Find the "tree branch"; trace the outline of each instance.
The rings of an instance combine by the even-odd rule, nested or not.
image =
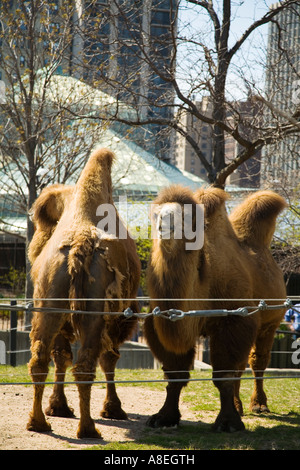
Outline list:
[[[259,27],[270,22],[279,12],[286,9],[290,6],[295,4],[299,4],[299,0],[287,0],[279,4],[276,8],[273,8],[261,18],[253,23],[244,33],[240,38],[230,50],[228,54],[230,59],[230,61],[233,56],[240,48],[246,40],[251,34],[251,33]]]
[[[220,42],[221,27],[220,22],[218,16],[213,7],[212,1],[188,0],[188,3],[194,4],[203,7],[208,13],[214,25],[215,35],[215,39],[216,49],[218,48],[219,40]]]

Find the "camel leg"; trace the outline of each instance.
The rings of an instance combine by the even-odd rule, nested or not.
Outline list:
[[[213,369],[213,383],[218,388],[220,395],[220,401],[221,409],[213,426],[213,430],[219,432],[232,432],[242,430],[245,428],[240,416],[239,401],[239,378],[241,374],[240,370],[241,364],[245,364],[248,358],[251,346],[254,341],[256,330],[256,323],[250,318],[241,318],[236,317],[223,320],[217,323],[210,336],[211,361]]]
[[[74,417],[74,410],[68,406],[66,397],[64,391],[64,385],[65,375],[67,367],[72,365],[72,352],[69,340],[59,333],[55,339],[54,347],[51,353],[55,366],[55,384],[53,388],[53,392],[49,400],[49,405],[45,412],[45,414],[49,416],[67,417]]]
[[[274,339],[275,332],[278,325],[269,325],[271,326],[267,329],[266,325],[258,335],[254,346],[251,351],[249,358],[249,363],[255,378],[254,383],[254,389],[251,397],[250,406],[250,410],[254,412],[270,412],[267,403],[267,397],[263,388],[263,380],[264,372],[267,367],[270,360],[270,354]]]
[[[77,384],[79,395],[80,419],[77,434],[77,438],[93,438],[102,439],[101,433],[96,429],[95,424],[90,414],[91,387],[95,376],[97,361],[99,357],[101,349],[101,334],[104,327],[104,321],[101,316],[95,317],[89,315],[81,318],[78,322],[79,333],[81,345],[76,363],[73,369],[74,378]]]
[[[240,380],[236,380],[234,383],[234,405],[240,416],[243,416],[243,406],[242,402],[240,398]],[[237,373],[236,375],[237,377],[241,377],[242,373]]]
[[[116,387],[114,382],[115,372],[115,367],[120,355],[118,350],[114,349],[113,351],[109,351],[103,352],[100,356],[100,363],[101,367],[105,374],[106,379],[108,382],[106,386],[106,395],[102,410],[100,415],[105,418],[125,420],[127,419],[127,415],[125,411],[121,408],[121,402],[118,396],[116,391]]]
[[[127,413],[122,409],[121,402],[117,395],[116,388],[114,381],[115,373],[115,368],[120,355],[118,348],[120,344],[124,343],[125,340],[129,338],[137,324],[137,318],[132,318],[128,319],[122,316],[121,316],[109,321],[108,334],[112,341],[114,346],[112,350],[103,352],[100,356],[99,362],[102,369],[105,374],[107,382],[106,391],[106,395],[102,410],[100,414],[102,417],[112,419],[127,420]],[[137,306],[133,303],[131,307],[133,311],[137,312]]]
[[[244,425],[241,419],[240,414],[235,405],[234,392],[234,384],[232,378],[236,376],[234,373],[229,373],[227,374],[223,372],[213,371],[213,381],[214,385],[218,388],[220,395],[220,399],[221,409],[213,426],[213,430],[219,432],[234,432],[240,430],[244,430]]]
[[[164,373],[165,378],[169,380],[166,390],[166,398],[163,407],[155,414],[150,417],[147,422],[149,426],[154,428],[175,426],[179,424],[180,418],[181,416],[179,408],[179,401],[182,388],[187,385],[190,375],[188,371],[191,367],[194,356],[194,350],[190,350],[186,355],[177,355],[169,353],[167,358],[164,359],[163,366]],[[172,372],[172,367],[179,370],[176,372]],[[172,382],[172,380],[178,380],[179,378],[180,382]],[[187,372],[178,372],[181,370]]]
[[[32,356],[28,366],[31,377],[34,384],[34,391],[33,408],[30,414],[29,421],[27,425],[28,430],[40,432],[47,432],[51,430],[50,424],[46,421],[45,416],[42,410],[42,401],[44,389],[44,383],[47,377],[51,351],[54,339],[64,319],[63,315],[59,315],[43,313],[39,313],[34,315],[32,323],[32,329],[30,334],[31,342],[31,354]]]
[[[168,426],[173,426],[178,425],[180,420],[179,401],[182,388],[187,385],[190,374],[189,371],[192,366],[195,352],[194,349],[189,350],[186,354],[178,355],[170,352],[165,349],[159,341],[153,326],[153,317],[148,317],[145,322],[145,332],[147,340],[152,352],[163,365],[164,375],[169,381],[169,382],[166,388],[166,398],[164,404],[159,412],[150,417],[147,422],[149,426],[154,428]],[[172,379],[180,379],[180,382],[172,382]]]
[[[243,411],[243,406],[242,402],[240,398],[240,387],[241,381],[239,380],[235,380],[234,383],[234,401],[235,407],[237,410],[240,416],[243,416],[244,412]],[[243,373],[246,368],[248,361],[248,360],[243,363],[240,364],[238,370],[236,374],[237,377],[241,377]]]

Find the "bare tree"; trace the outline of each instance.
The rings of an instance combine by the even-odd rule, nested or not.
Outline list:
[[[286,118],[280,120],[275,115],[272,122],[264,123],[260,120],[245,118],[236,104],[233,91],[233,72],[236,80],[234,87],[240,87],[239,94],[244,93],[244,101],[255,95],[264,96],[264,92],[255,79],[255,72],[247,63],[248,46],[254,35],[264,26],[277,21],[278,15],[287,10],[297,12],[297,0],[285,0],[268,9],[263,1],[253,3],[258,7],[263,4],[265,11],[259,19],[254,19],[236,38],[232,32],[233,20],[238,21],[238,7],[245,2],[201,0],[148,0],[144,2],[112,0],[109,4],[94,12],[97,28],[89,27],[86,21],[81,31],[82,37],[89,38],[90,48],[85,50],[82,62],[88,78],[95,81],[119,99],[128,101],[137,111],[136,118],[123,120],[126,124],[150,130],[155,134],[157,129],[174,130],[184,136],[195,152],[206,172],[208,181],[218,186],[224,187],[227,177],[264,147],[300,130],[296,122],[292,122],[292,109]],[[198,140],[181,124],[181,117],[186,112],[194,120],[212,126],[213,156],[211,162],[202,151]],[[225,135],[229,135],[239,144],[239,153],[230,161],[226,161]],[[211,114],[203,113],[195,103],[194,96],[210,98]],[[184,9],[193,13],[189,22],[182,21],[182,13]],[[267,103],[260,101],[260,114],[265,108]],[[101,67],[95,65],[95,56],[101,59]],[[256,46],[257,60],[263,60]],[[160,27],[165,22],[166,27]],[[281,25],[277,22],[279,30]]]
[[[66,183],[81,167],[95,143],[104,124],[103,120],[88,120],[88,114],[93,112],[96,91],[69,75],[76,72],[76,65],[71,61],[74,36],[73,31],[76,21],[74,2],[69,1],[60,3],[41,0],[14,2],[3,0],[0,6],[1,85],[0,150],[1,192],[5,195],[7,204],[18,213],[27,214],[27,225],[26,242],[30,243],[34,229],[28,212],[44,184],[58,183]],[[76,110],[80,114],[85,114],[85,119],[75,118],[71,119],[67,109]],[[31,297],[31,283],[27,283],[27,296]],[[8,226],[8,231],[12,233],[15,227]],[[101,103],[98,98],[97,112]]]

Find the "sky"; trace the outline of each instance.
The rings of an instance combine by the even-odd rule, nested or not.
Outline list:
[[[264,85],[264,72],[263,65],[266,55],[266,51],[268,30],[268,26],[264,25],[253,32],[245,43],[241,51],[234,57],[228,78],[228,83],[233,98],[241,99],[245,94],[245,88],[243,79],[241,77],[246,75],[248,80],[258,88],[262,89]],[[262,0],[247,0],[243,1],[232,1],[232,20],[229,41],[231,47],[235,42],[252,23],[266,14],[269,10],[270,5],[275,2]],[[213,37],[211,34],[211,22],[201,7],[190,5],[185,0],[182,2],[179,25],[189,25],[185,30],[187,35],[197,31],[197,40],[205,42],[205,45],[213,47]],[[179,63],[178,72],[178,77],[183,87],[188,87],[186,78],[191,71],[196,78],[199,73],[199,55],[186,49],[187,46],[182,46]],[[222,0],[215,1],[213,3],[215,8],[218,12],[220,18],[222,18]]]

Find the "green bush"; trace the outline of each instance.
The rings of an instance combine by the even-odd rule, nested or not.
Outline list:
[[[7,286],[12,292],[12,294],[17,295],[23,294],[25,292],[26,274],[25,270],[23,269],[15,269],[15,268],[11,266],[8,273],[2,276],[0,276],[0,284],[3,285]]]

